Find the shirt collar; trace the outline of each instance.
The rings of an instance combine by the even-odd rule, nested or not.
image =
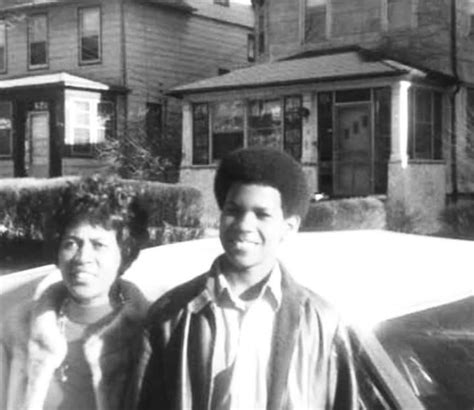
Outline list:
[[[206,285],[206,290],[208,301],[218,304],[226,303],[230,303],[238,309],[245,310],[246,304],[232,292],[230,285],[225,276],[222,272],[219,258],[214,264],[210,272]],[[257,299],[264,299],[270,304],[274,311],[278,309],[281,303],[282,295],[281,283],[282,277],[282,273],[278,262],[276,263],[269,276],[268,280],[264,285]]]

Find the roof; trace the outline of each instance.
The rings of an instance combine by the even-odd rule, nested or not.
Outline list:
[[[254,16],[252,7],[250,5],[240,4],[230,0],[229,5],[227,6],[216,4],[215,5],[213,0],[185,0],[189,5],[195,9],[194,15],[204,16],[208,18],[227,22],[248,27],[249,28],[253,28],[254,24]]]
[[[358,51],[346,51],[336,53],[276,61],[255,65],[251,67],[236,70],[224,75],[210,78],[179,86],[174,88],[170,91],[171,95],[181,96],[185,94],[241,88],[247,88],[317,82],[384,76],[393,76],[407,74],[426,76],[427,73],[413,67],[399,63],[393,60],[368,58],[365,53]]]
[[[21,88],[54,85],[60,85],[65,87],[87,89],[91,90],[104,91],[111,90],[113,87],[107,84],[72,75],[65,72],[60,72],[60,73],[37,75],[1,80],[0,83],[0,90],[6,90],[16,88]]]
[[[133,0],[137,2],[148,3],[157,6],[175,9],[212,19],[243,26],[253,29],[254,14],[251,6],[232,2],[227,6],[215,4],[213,0]],[[53,6],[59,6],[69,4],[80,3],[80,0],[0,0],[0,11],[13,11],[19,9],[40,7]]]

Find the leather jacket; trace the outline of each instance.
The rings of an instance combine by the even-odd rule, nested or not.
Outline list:
[[[322,299],[307,289],[297,284],[282,266],[282,302],[276,314],[270,362],[267,409],[334,409],[341,410],[357,408],[357,391],[351,351],[346,333],[333,309]],[[151,306],[147,323],[152,353],[146,372],[141,394],[139,408],[143,410],[162,409],[209,409],[212,389],[211,365],[215,338],[215,326],[212,310],[216,307],[203,296],[210,271],[170,291]],[[298,397],[290,397],[288,385],[292,385],[292,391],[299,391]]]

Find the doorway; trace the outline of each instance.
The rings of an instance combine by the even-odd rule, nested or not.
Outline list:
[[[24,160],[26,176],[42,178],[50,177],[50,138],[49,115],[49,111],[33,111],[27,113],[27,118],[25,142],[25,156]]]
[[[334,194],[338,196],[362,196],[371,194],[373,190],[372,175],[373,158],[372,151],[372,140],[371,107],[370,103],[353,103],[336,106],[335,111],[336,125],[335,129],[334,160],[333,164],[334,180]]]

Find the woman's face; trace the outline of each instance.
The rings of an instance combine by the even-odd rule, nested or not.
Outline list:
[[[117,278],[121,262],[121,253],[117,240],[115,230],[109,230],[97,225],[92,225],[88,222],[80,222],[73,225],[66,230],[59,247],[58,258],[58,267],[61,272],[63,280],[71,296],[79,303],[85,305],[98,305],[108,303],[108,297],[111,286]]]

